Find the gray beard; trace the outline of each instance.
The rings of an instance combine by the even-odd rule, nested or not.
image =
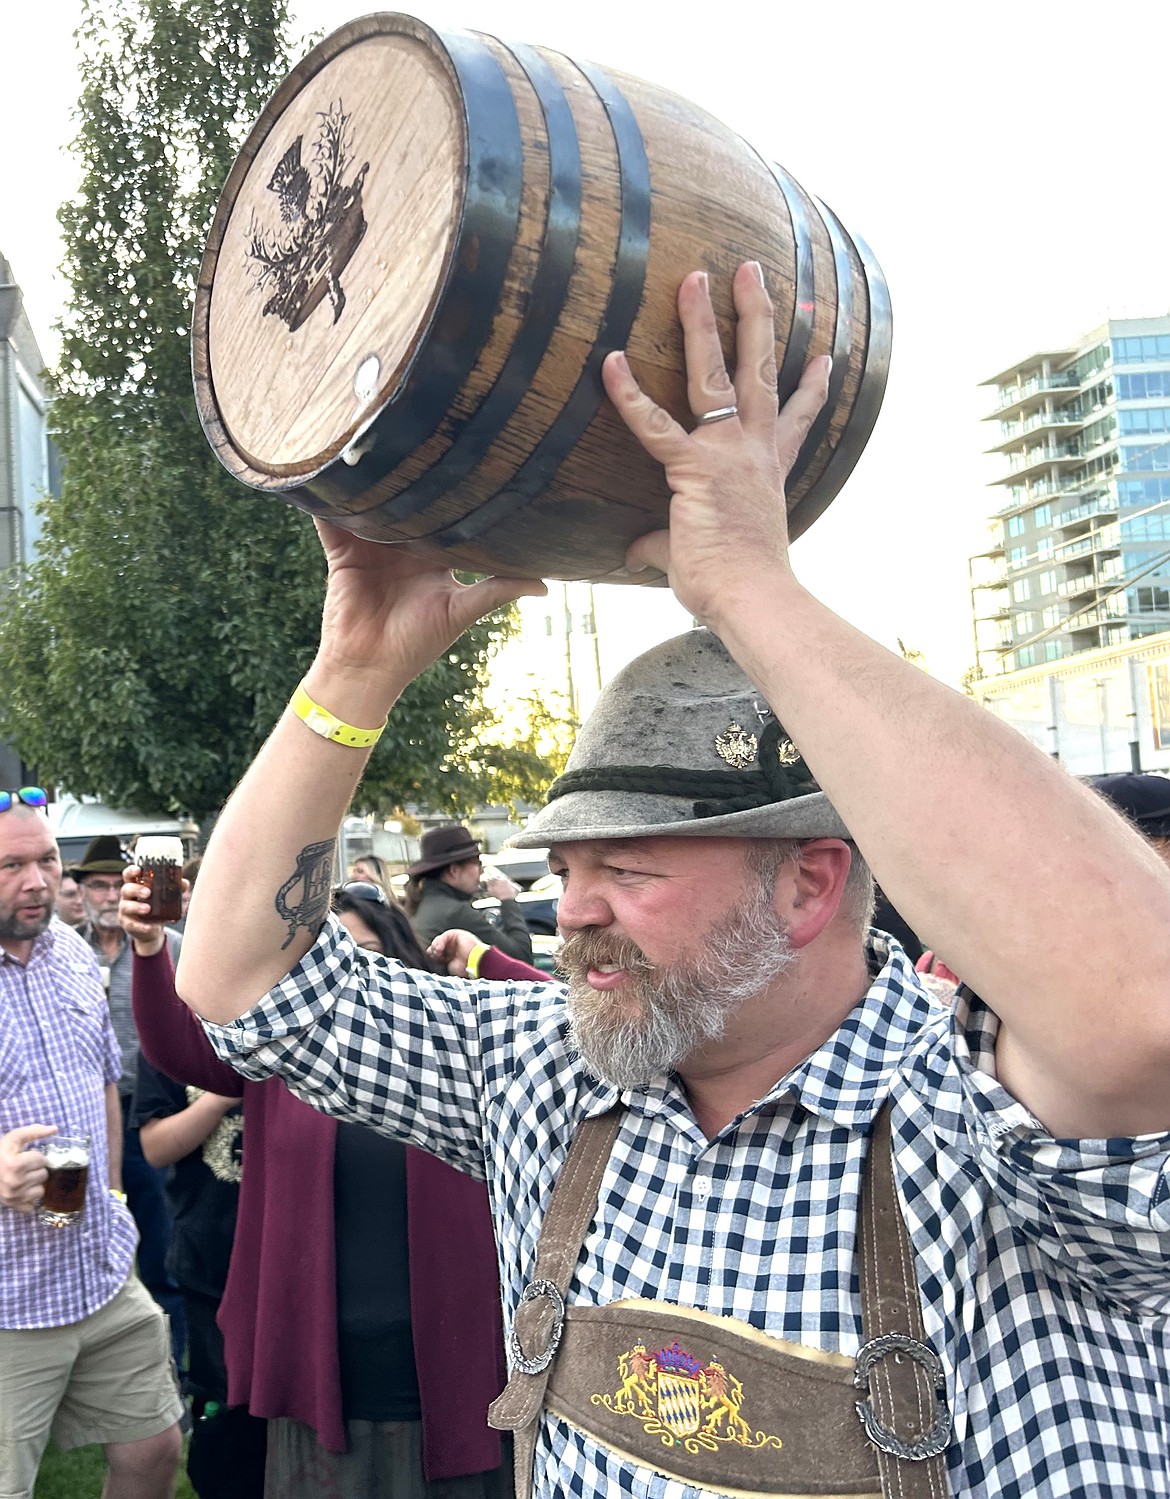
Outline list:
[[[722,1038],[731,1015],[790,968],[796,956],[785,925],[774,910],[771,887],[760,887],[739,909],[717,921],[703,939],[698,957],[655,968],[634,943],[593,928],[569,935],[557,956],[558,967],[566,974],[570,1044],[588,1073],[600,1080],[624,1088],[642,1086],[675,1070],[693,1052]],[[587,982],[588,968],[617,963],[631,973],[619,991],[594,991]]]
[[[36,938],[46,930],[52,918],[51,906],[42,917],[33,922],[18,921],[14,915],[0,918],[0,939],[8,941],[26,941]]]

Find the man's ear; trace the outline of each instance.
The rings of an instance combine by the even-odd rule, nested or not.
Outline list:
[[[820,936],[835,916],[840,904],[852,857],[849,847],[842,839],[820,838],[800,842],[794,857],[783,865],[778,874],[775,895],[776,912],[786,924],[791,942],[798,949],[806,946]]]

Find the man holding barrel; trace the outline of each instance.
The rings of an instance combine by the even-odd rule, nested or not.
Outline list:
[[[569,984],[459,983],[396,969],[357,951],[327,914],[333,840],[377,731],[398,693],[478,615],[539,585],[492,578],[467,587],[416,559],[321,526],[330,569],[320,651],[299,692],[319,713],[287,712],[217,824],[191,910],[178,984],[223,1053],[250,1077],[277,1072],[316,1105],[400,1135],[487,1180],[497,1222],[513,1375],[492,1419],[516,1431],[520,1481],[542,1495],[745,1493],[1144,1495],[1170,1488],[1164,1429],[1170,1389],[1170,872],[1113,813],[1011,729],[853,630],[799,587],[788,562],[783,483],[828,388],[826,361],[814,361],[778,417],[772,309],[756,265],[736,273],[737,372],[728,378],[704,275],[687,277],[678,294],[695,426],[689,434],[643,394],[620,353],[605,366],[606,393],[669,480],[671,529],[639,540],[629,565],[658,567],[706,629],[657,648],[611,683],[550,802],[526,831],[566,881],[560,908]],[[951,1013],[933,1008],[899,950],[865,928],[870,884],[858,848],[900,911],[970,982]]]

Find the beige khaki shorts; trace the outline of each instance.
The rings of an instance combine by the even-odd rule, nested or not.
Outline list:
[[[23,1499],[32,1492],[37,1470],[50,1435],[63,1450],[85,1445],[133,1442],[156,1435],[179,1420],[183,1409],[175,1378],[166,1316],[133,1274],[108,1304],[84,1320],[63,1327],[31,1330],[0,1329],[0,1499]]]

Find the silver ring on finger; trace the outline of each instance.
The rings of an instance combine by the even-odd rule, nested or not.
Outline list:
[[[738,409],[736,405],[732,404],[699,415],[696,419],[696,426],[718,422],[729,419],[738,415]]]

